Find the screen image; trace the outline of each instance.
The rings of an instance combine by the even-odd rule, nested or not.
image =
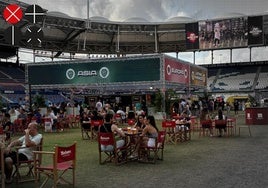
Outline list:
[[[247,18],[242,17],[240,18],[227,19],[221,20],[203,21],[199,22],[199,49],[207,49],[228,48],[243,47],[248,45],[248,35]]]

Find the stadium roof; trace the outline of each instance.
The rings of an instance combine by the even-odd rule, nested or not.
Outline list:
[[[160,53],[179,52],[186,51],[185,32],[185,24],[196,21],[189,17],[174,17],[169,19],[165,22],[149,22],[142,18],[131,18],[127,19],[123,22],[115,22],[103,17],[92,17],[88,19],[82,19],[70,17],[66,14],[58,12],[52,12],[45,10],[46,14],[43,18],[43,20],[37,23],[42,29],[44,33],[44,38],[41,44],[33,46],[26,42],[25,32],[28,27],[32,25],[25,18],[16,25],[22,32],[22,39],[18,46],[10,46],[13,48],[23,48],[39,50],[52,51],[55,57],[59,57],[63,52],[92,54],[143,54]],[[6,46],[8,45],[4,39],[4,32],[10,25],[0,16],[0,46]],[[12,3],[16,3],[25,11],[29,4],[24,3],[14,0],[0,0],[0,11],[2,12],[6,6]],[[264,25],[268,25],[268,21],[264,19]]]

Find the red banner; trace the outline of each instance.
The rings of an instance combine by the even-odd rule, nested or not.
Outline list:
[[[189,65],[175,60],[176,59],[166,58],[165,59],[165,64],[164,62],[165,70],[165,79],[166,81],[175,82],[181,84],[188,84],[189,82]]]

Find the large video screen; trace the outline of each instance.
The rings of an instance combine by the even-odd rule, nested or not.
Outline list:
[[[248,45],[248,32],[247,17],[241,17],[239,18],[226,19],[220,20],[216,20],[200,21],[199,24],[199,49],[208,49],[227,48],[244,47]]]

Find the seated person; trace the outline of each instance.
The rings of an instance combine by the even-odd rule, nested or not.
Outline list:
[[[143,145],[150,147],[154,147],[155,145],[156,139],[158,136],[158,128],[157,128],[155,120],[153,116],[147,116],[149,117],[145,117],[144,120],[146,126],[145,127],[143,130],[141,135],[143,139],[142,142]]]
[[[180,117],[175,121],[176,125],[180,125],[178,126],[183,125],[186,127],[186,130],[190,130],[191,120],[189,116],[187,115],[187,111],[183,111]]]
[[[12,141],[6,148],[4,158],[5,156],[5,168],[6,178],[6,182],[8,183],[12,182],[11,177],[13,170],[13,164],[17,162],[16,152],[15,151],[11,151],[11,148],[15,146],[20,146],[24,147],[20,149],[18,151],[19,156],[19,160],[33,160],[33,153],[34,147],[32,146],[38,146],[36,145],[40,144],[42,138],[42,134],[39,134],[37,128],[37,123],[33,122],[29,124],[27,129],[25,129],[25,135],[16,140]]]
[[[83,129],[88,130],[89,130],[91,126],[90,123],[90,119],[85,111],[84,113],[83,111],[82,116],[80,120],[81,125]]]
[[[112,119],[113,115],[109,114],[106,114],[104,119],[104,123],[103,125],[99,127],[99,132],[106,133],[112,132],[117,134],[121,137],[125,137],[125,136],[124,132],[119,129],[117,125],[112,123],[113,120]],[[116,141],[116,147],[119,148],[124,146],[125,145],[125,141],[122,139],[120,139]],[[101,144],[101,150],[104,151],[113,151],[113,149],[114,149],[112,145],[106,146],[102,146]]]
[[[6,142],[6,143],[10,141],[10,133],[12,122],[11,124],[10,115],[7,113],[6,112],[0,125],[0,127],[2,136],[3,136],[1,141]]]
[[[121,115],[122,122],[126,122],[126,113],[122,110],[122,106],[121,108],[120,106],[116,113]]]
[[[144,120],[145,116],[143,114],[139,114],[141,115],[138,115],[137,121],[134,126],[134,128],[137,128],[139,130],[137,131],[142,131],[145,127],[146,126],[144,122]]]

